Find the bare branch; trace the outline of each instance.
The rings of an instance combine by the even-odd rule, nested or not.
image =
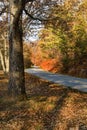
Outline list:
[[[29,14],[27,10],[25,8],[24,10],[27,16],[28,15],[31,19],[35,20],[44,21],[48,21],[48,19],[44,19],[32,16],[33,15]]]
[[[24,0],[25,4],[29,2],[32,2],[36,0]]]
[[[0,16],[6,11],[7,7],[6,5],[0,12]]]

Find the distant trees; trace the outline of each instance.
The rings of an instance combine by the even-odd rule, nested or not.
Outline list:
[[[34,30],[35,32],[35,27],[41,28],[41,21],[44,25],[46,22],[47,31],[45,28],[43,31],[41,35],[40,36],[42,44],[40,44],[41,48],[41,50],[46,53],[42,53],[47,55],[45,57],[54,58],[57,56],[61,55],[62,59],[61,59],[63,66],[65,66],[66,70],[68,70],[69,66],[70,63],[76,64],[75,60],[82,59],[87,56],[86,55],[86,39],[87,29],[86,31],[87,21],[86,4],[87,0],[83,1],[75,0],[72,1],[68,0],[64,1],[60,1],[60,2],[56,0],[55,1],[43,0],[42,1],[38,0],[11,0],[7,1],[1,0],[0,16],[1,14],[1,17],[4,12],[3,18],[7,12],[9,15],[7,21],[9,24],[9,85],[8,89],[9,91],[9,95],[13,95],[13,96],[17,97],[20,95],[26,97],[25,84],[24,73],[24,69],[23,48],[23,36],[25,36],[25,38],[28,38],[27,32],[30,33],[31,31],[32,35]],[[4,69],[4,61],[2,65]],[[1,54],[1,57],[3,60],[2,56]],[[6,55],[7,51],[5,54]]]
[[[25,70],[26,68],[30,68],[33,64],[31,60],[31,44],[29,43],[24,43],[23,46],[23,50],[24,62],[24,66]]]
[[[6,34],[1,34],[0,39],[1,43],[0,44],[0,63],[2,68],[4,72],[4,73],[8,73],[9,69],[9,62],[8,49],[8,44],[6,36]]]
[[[7,28],[8,28],[7,19],[7,14],[6,16],[2,16],[2,20],[0,20],[0,65],[4,72],[4,73],[8,73],[9,69],[9,55],[8,57],[9,53],[8,55],[8,49],[9,47],[7,37],[8,37],[8,33]]]
[[[87,0],[82,1],[76,0],[71,1],[67,0],[66,1],[60,4],[53,8],[52,18],[53,17],[55,18],[47,24],[46,24],[45,28],[46,31],[43,30],[41,33],[40,37],[41,41],[40,43],[41,49],[43,52],[47,52],[45,56],[48,54],[53,56],[53,58],[56,58],[57,55],[60,55],[61,58],[60,62],[62,63],[62,67],[63,66],[61,71],[66,72],[67,72],[71,71],[74,66],[74,70],[76,71],[76,67],[75,66],[79,67],[79,64],[81,67],[81,64],[84,70],[84,66],[83,64],[86,64],[87,62],[87,58],[86,60],[87,54],[87,17],[87,10],[86,8],[87,4]],[[85,65],[85,67],[86,71],[87,69]],[[49,58],[51,58],[50,56]],[[51,15],[50,16],[51,18]]]

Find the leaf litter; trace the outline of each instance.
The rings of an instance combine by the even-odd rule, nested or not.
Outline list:
[[[63,86],[55,84],[39,78],[30,74],[25,73],[26,85],[26,90],[28,99],[25,101],[14,101],[13,99],[9,99],[9,97],[7,97],[7,93],[8,79],[7,77],[2,74],[4,73],[0,73],[0,119],[0,130],[68,130],[71,128],[79,127],[79,130],[87,130],[87,93],[80,92],[80,91],[69,88],[67,88]]]

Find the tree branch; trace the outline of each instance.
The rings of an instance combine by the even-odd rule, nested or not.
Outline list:
[[[36,0],[25,0],[25,4],[29,2],[32,2]]]
[[[35,20],[44,21],[49,21],[47,19],[43,19],[41,18],[35,17],[28,13],[28,12],[25,8],[24,10],[27,16],[28,15],[31,19]]]
[[[0,16],[6,11],[7,7],[6,5],[0,12]]]

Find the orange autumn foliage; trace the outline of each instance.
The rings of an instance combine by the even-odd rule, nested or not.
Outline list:
[[[47,60],[43,60],[41,64],[40,63],[41,68],[47,71],[56,72],[60,72],[61,70],[62,65],[60,64],[58,60],[54,59],[45,59]]]

